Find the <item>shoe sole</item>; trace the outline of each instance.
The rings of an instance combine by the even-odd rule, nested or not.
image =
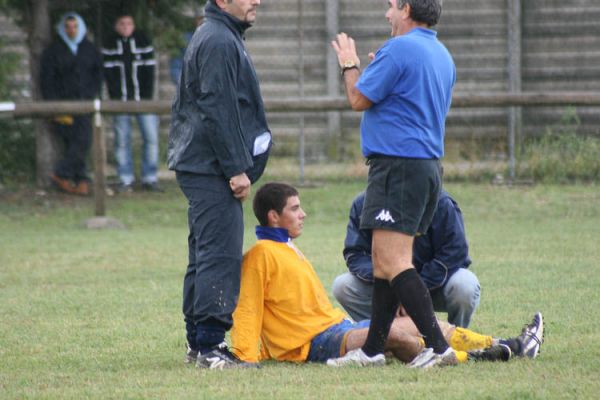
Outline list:
[[[353,352],[360,351],[366,359],[361,356],[361,359],[347,358],[350,353],[348,353],[344,356],[337,358],[328,359],[325,364],[330,367],[336,367],[355,366],[360,367],[379,366],[383,366],[386,362],[385,355],[379,354],[369,357],[364,354],[361,349],[357,349],[352,351]]]
[[[343,363],[338,363],[337,361],[333,360],[329,359],[331,360],[327,360],[326,365],[330,367],[336,367],[334,368],[341,367],[353,366],[360,367],[371,367],[384,366],[386,362],[384,361],[386,360],[379,360],[371,362],[364,362],[350,361]]]

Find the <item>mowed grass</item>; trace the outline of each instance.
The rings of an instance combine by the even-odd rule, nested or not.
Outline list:
[[[464,213],[473,262],[472,268],[482,283],[482,300],[470,328],[497,336],[516,335],[537,309],[544,313],[546,324],[546,338],[541,356],[535,360],[516,360],[506,363],[481,363],[428,371],[413,371],[398,363],[375,369],[331,369],[325,366],[266,363],[262,369],[245,371],[202,371],[182,363],[185,342],[181,311],[181,283],[187,260],[186,201],[172,181],[164,194],[136,194],[108,199],[108,214],[128,225],[126,230],[88,231],[79,224],[93,213],[93,201],[54,194],[39,197],[32,192],[0,197],[0,398],[58,398],[335,399],[372,398],[499,399],[598,398],[600,369],[600,187],[596,186],[549,186],[513,187],[448,183],[447,189],[458,201]],[[308,214],[303,236],[296,241],[329,289],[334,277],[345,270],[341,254],[348,210],[353,196],[365,186],[363,180],[327,182],[300,189],[303,206]],[[254,219],[247,201],[245,249],[254,243]]]

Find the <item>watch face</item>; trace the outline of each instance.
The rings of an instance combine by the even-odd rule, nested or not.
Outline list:
[[[350,68],[355,66],[357,64],[353,61],[349,60],[343,63],[343,68]]]

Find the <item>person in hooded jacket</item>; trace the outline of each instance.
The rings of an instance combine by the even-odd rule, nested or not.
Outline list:
[[[188,350],[184,360],[203,368],[217,369],[248,366],[233,355],[224,342],[225,334],[233,324],[232,315],[239,297],[244,225],[243,220],[242,201],[249,197],[252,184],[259,179],[265,168],[271,144],[271,135],[266,119],[263,102],[256,73],[244,44],[244,33],[255,20],[260,0],[212,0],[206,4],[204,23],[196,30],[185,52],[183,67],[172,109],[172,118],[168,147],[168,167],[176,172],[177,181],[188,202],[188,237],[189,259],[183,285],[183,311],[187,334]]]
[[[93,99],[99,96],[102,78],[101,58],[97,49],[86,37],[87,30],[84,20],[77,14],[72,12],[63,15],[56,27],[58,36],[43,53],[41,61],[41,72],[40,80],[42,96],[45,100],[70,100]],[[87,195],[89,191],[89,181],[86,171],[86,160],[91,144],[92,133],[91,116],[87,115],[63,115],[53,118],[52,123],[55,132],[63,140],[65,151],[55,166],[51,179],[59,189],[70,194]]]

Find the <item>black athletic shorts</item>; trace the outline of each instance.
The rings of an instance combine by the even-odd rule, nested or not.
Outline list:
[[[361,217],[360,229],[384,229],[396,231],[412,236],[426,232],[431,222],[437,206],[438,197],[442,187],[441,178],[441,165],[438,159],[415,159],[381,156],[375,156],[368,159],[369,170],[367,187],[364,205]]]

